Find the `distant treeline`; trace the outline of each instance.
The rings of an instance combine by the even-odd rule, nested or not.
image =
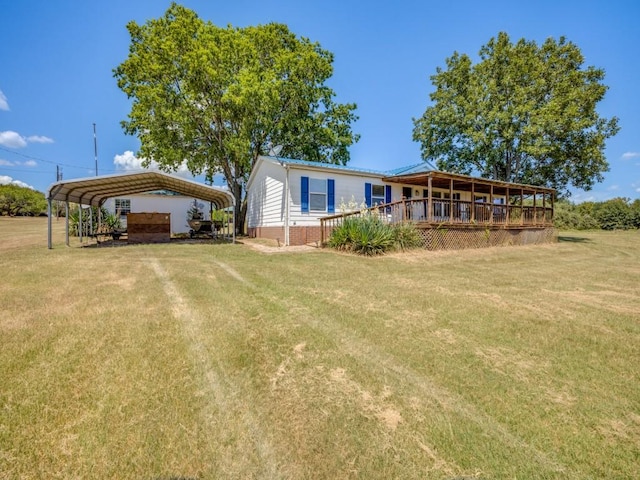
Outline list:
[[[629,229],[640,229],[640,199],[632,200],[620,197],[601,202],[585,202],[578,204],[565,200],[556,201],[554,214],[555,226],[560,229],[577,230],[602,229],[606,230]],[[47,204],[44,194],[32,189],[12,184],[0,185],[0,215],[9,216],[38,216],[47,214]],[[55,202],[54,207],[58,207],[59,202]],[[64,210],[58,213],[64,214]]]
[[[586,230],[591,229],[616,230],[636,229],[640,227],[640,198],[633,201],[627,198],[617,198],[601,202],[584,202],[577,205],[563,199],[555,204],[554,217],[556,227],[560,229]]]
[[[7,216],[33,216],[46,215],[47,211],[47,203],[44,194],[33,189],[12,184],[0,185],[0,215]]]

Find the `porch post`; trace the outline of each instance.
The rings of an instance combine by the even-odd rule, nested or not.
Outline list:
[[[428,198],[427,202],[428,208],[427,220],[428,222],[432,222],[433,216],[433,211],[432,190],[432,179],[431,175],[429,175],[428,180]]]
[[[450,186],[449,184],[450,190],[449,194],[450,202],[450,207],[449,212],[450,210],[450,215],[449,222],[453,224],[453,178],[450,178]]]
[[[489,197],[490,208],[489,223],[493,225],[493,221],[494,207],[493,208],[494,201],[493,196],[494,188],[493,184],[491,184],[490,189],[490,199]]]
[[[534,220],[534,224],[537,225],[537,218],[536,199],[537,194],[536,196],[537,191],[535,190],[534,189],[533,198],[533,206]]]
[[[475,196],[475,183],[473,179],[471,182],[471,206],[470,223],[474,224],[475,220],[476,207]]]
[[[510,212],[511,208],[510,199],[510,194],[509,189],[510,188],[506,187],[506,195],[505,202],[506,210],[505,225],[509,225],[510,221]]]
[[[520,225],[523,226],[524,224],[524,218],[525,214],[524,207],[524,192],[523,188],[520,189],[521,197],[521,207],[520,205],[521,210],[520,221]]]

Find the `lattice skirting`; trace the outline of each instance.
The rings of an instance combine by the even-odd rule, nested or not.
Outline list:
[[[424,242],[424,247],[429,250],[449,250],[514,245],[521,245],[540,244],[556,242],[558,237],[557,230],[551,227],[543,228],[512,229],[494,228],[454,228],[439,227],[435,228],[423,228],[419,230]]]

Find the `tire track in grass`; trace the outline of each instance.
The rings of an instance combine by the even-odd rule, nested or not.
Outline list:
[[[183,335],[189,346],[192,363],[201,376],[202,382],[210,399],[207,410],[202,413],[204,422],[210,422],[218,416],[222,416],[223,422],[233,427],[235,415],[239,410],[232,400],[243,396],[220,372],[221,367],[212,363],[210,354],[200,339],[205,335],[201,317],[189,305],[157,258],[148,258],[146,261],[161,282],[165,295],[170,299],[173,317],[181,323]],[[267,440],[259,424],[250,411],[244,409],[240,414],[245,432],[240,432],[237,436],[231,431],[228,436],[243,439],[243,433],[248,433],[250,445],[237,444],[231,455],[224,458],[225,471],[238,473],[238,469],[245,470],[240,463],[248,460],[247,452],[255,451],[260,460],[262,469],[260,477],[267,479],[280,478],[277,466],[277,460],[271,445]],[[227,268],[220,266],[239,281],[244,281],[238,274],[234,275]],[[249,460],[246,470],[251,472],[252,466]]]
[[[453,411],[481,428],[504,443],[515,446],[529,454],[540,465],[557,473],[566,475],[570,478],[578,478],[578,475],[547,453],[538,449],[515,434],[505,425],[456,394],[415,370],[400,363],[395,356],[384,351],[364,339],[351,329],[343,327],[314,315],[299,315],[298,318],[312,328],[333,339],[343,353],[355,358],[362,363],[396,373],[397,377],[405,379],[419,392],[440,404],[444,409]],[[283,308],[292,309],[291,300],[285,305],[275,297],[267,294],[265,288],[260,288],[249,282],[237,271],[230,266],[219,261],[213,261],[230,276],[252,289],[267,302],[274,303]],[[300,312],[310,312],[307,306],[295,301],[293,308]]]
[[[341,352],[356,359],[360,362],[372,366],[372,370],[393,371],[397,377],[405,380],[420,393],[434,400],[446,410],[452,411],[478,426],[489,434],[506,444],[524,451],[542,467],[570,478],[581,478],[579,475],[548,453],[540,450],[512,432],[509,428],[459,395],[452,392],[423,374],[401,363],[396,357],[364,339],[356,331],[336,324],[334,318],[320,318],[312,313],[306,305],[289,298],[286,305],[275,295],[269,295],[268,287],[258,287],[246,281],[242,275],[231,267],[218,261],[214,262],[232,277],[253,289],[255,295],[260,296],[265,302],[269,302],[287,310],[295,309],[299,313],[298,320],[335,341]]]

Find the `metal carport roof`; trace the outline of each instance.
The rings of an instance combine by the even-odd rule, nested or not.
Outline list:
[[[101,206],[107,199],[112,197],[161,190],[167,190],[214,203],[217,208],[225,208],[235,205],[235,199],[229,191],[158,171],[137,172],[106,175],[70,180],[65,180],[54,183],[49,187],[46,198],[50,201],[56,200],[75,203],[84,205]]]
[[[235,198],[229,191],[158,171],[137,172],[106,175],[61,181],[51,184],[47,192],[47,198],[49,206],[49,231],[48,240],[49,248],[52,248],[51,233],[51,206],[53,201],[71,202],[83,205],[101,206],[108,198],[160,190],[167,190],[213,203],[219,209],[235,206]]]

